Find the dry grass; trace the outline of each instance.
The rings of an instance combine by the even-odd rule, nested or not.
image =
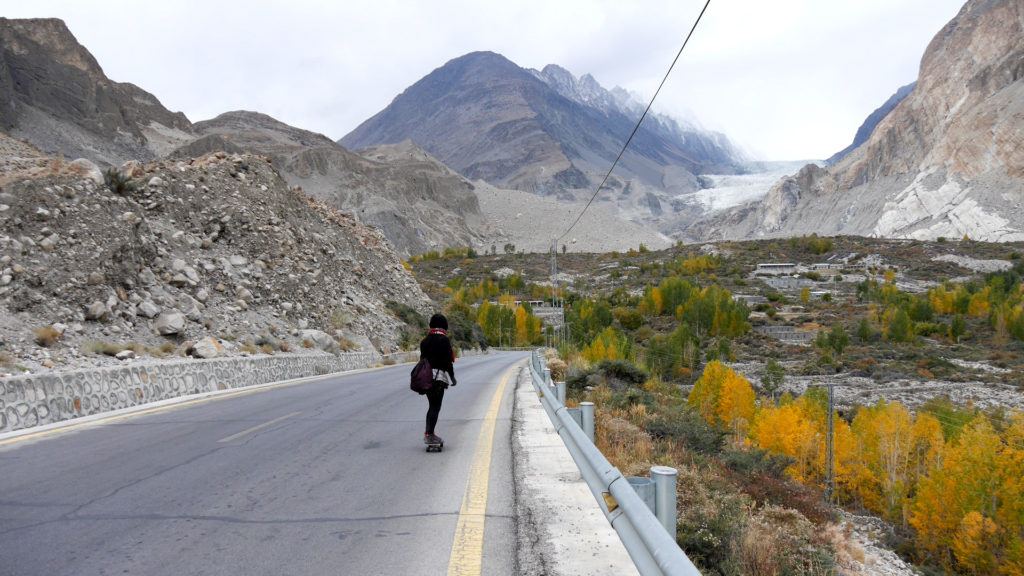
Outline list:
[[[63,333],[48,325],[37,328],[33,332],[35,335],[35,340],[38,345],[45,347],[49,347],[59,341]]]
[[[836,562],[840,569],[855,570],[866,563],[866,553],[863,547],[854,540],[849,530],[831,522],[820,531],[822,539],[829,543],[836,556]]]
[[[340,347],[341,351],[348,351],[357,350],[360,348],[358,344],[344,337],[340,337],[336,339]]]
[[[568,371],[568,365],[558,357],[547,362],[547,366],[551,372],[552,381],[565,381]]]
[[[597,419],[595,427],[595,444],[609,461],[623,467],[628,467],[632,463],[639,461],[650,461],[654,451],[654,444],[643,430],[626,419],[609,415],[603,415]]]

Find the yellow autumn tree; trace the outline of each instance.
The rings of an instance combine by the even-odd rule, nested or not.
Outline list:
[[[943,285],[932,289],[929,292],[929,302],[936,313],[946,315],[952,314],[953,310],[953,294],[947,291]]]
[[[794,459],[794,463],[787,469],[787,473],[796,480],[806,482],[816,481],[819,477],[818,456],[821,451],[824,431],[808,403],[801,398],[795,401],[782,403],[778,405],[770,404],[758,411],[750,432],[751,438],[756,446],[771,453],[785,455]]]
[[[917,413],[911,433],[911,448],[908,472],[909,484],[916,487],[920,481],[931,470],[941,466],[944,450],[946,445],[940,422],[935,416],[929,413]]]
[[[709,423],[726,426],[740,437],[744,437],[754,415],[756,395],[747,379],[718,361],[712,361],[706,367],[689,395],[688,402],[697,409]]]
[[[745,438],[756,409],[756,395],[750,383],[746,378],[730,369],[728,374],[722,384],[716,408],[716,414],[720,422],[726,425],[733,433],[737,439]]]
[[[883,401],[873,407],[860,409],[851,426],[862,447],[862,457],[871,475],[862,479],[859,489],[862,501],[866,506],[890,521],[901,521],[904,499],[911,488],[909,475],[912,440],[913,417],[905,407],[896,403],[889,404]]]
[[[971,296],[968,308],[968,315],[977,318],[987,317],[990,309],[990,297],[991,289],[987,286],[984,290],[977,292]]]
[[[975,571],[970,563],[983,560],[988,552],[983,549],[968,549],[978,542],[970,541],[957,544],[957,540],[974,535],[994,536],[993,540],[1006,540],[998,537],[1005,533],[1007,527],[998,525],[994,520],[1005,506],[999,497],[1003,491],[1000,485],[999,463],[1002,442],[989,421],[983,416],[979,416],[965,427],[946,452],[943,464],[922,480],[910,509],[909,523],[917,532],[918,548],[934,555],[935,559],[950,567],[955,564],[968,571]],[[973,512],[979,516],[966,517]]]
[[[865,476],[867,468],[861,457],[860,443],[853,433],[849,423],[839,418],[833,418],[833,467],[835,491],[834,496],[838,502],[852,502],[856,495],[857,479]],[[820,476],[824,476],[826,451],[822,445],[818,467]]]
[[[584,359],[592,363],[598,362],[602,360],[611,360],[622,359],[623,357],[618,334],[613,327],[608,327],[595,337],[591,343],[584,347],[583,354]]]

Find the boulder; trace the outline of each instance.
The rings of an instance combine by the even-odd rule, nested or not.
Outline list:
[[[175,335],[180,333],[184,330],[186,323],[186,318],[184,314],[176,310],[162,312],[156,321],[156,329],[159,334],[164,335]]]
[[[218,357],[225,354],[226,350],[217,339],[208,336],[195,343],[188,353],[192,356],[205,359]]]
[[[101,321],[106,321],[110,315],[110,310],[106,305],[106,304],[100,301],[94,301],[87,307],[86,316],[86,320]]]
[[[145,300],[137,306],[136,312],[140,316],[147,318],[155,318],[160,312],[160,308],[150,300]]]
[[[144,175],[144,168],[141,162],[137,160],[131,160],[121,164],[119,171],[124,175],[130,178],[138,178]]]
[[[336,354],[340,352],[340,347],[336,340],[328,334],[322,331],[313,329],[307,329],[299,331],[299,338],[304,341],[309,341],[317,348],[328,352]]]
[[[71,162],[67,167],[69,171],[84,178],[92,181],[97,185],[103,185],[105,180],[103,174],[97,165],[90,161],[84,158],[80,158]]]

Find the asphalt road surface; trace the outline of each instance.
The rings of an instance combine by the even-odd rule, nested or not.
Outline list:
[[[0,575],[64,575],[374,575],[515,574],[515,526],[510,429],[515,367],[527,359],[524,353],[501,353],[456,361],[458,386],[447,391],[436,432],[446,440],[443,453],[426,453],[422,438],[427,401],[408,389],[409,365],[215,395],[26,436],[0,439]]]

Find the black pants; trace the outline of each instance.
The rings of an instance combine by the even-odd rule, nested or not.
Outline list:
[[[428,410],[426,416],[426,423],[425,434],[434,434],[434,430],[439,416],[445,389],[442,385],[435,383],[434,387],[426,393],[429,404]]]

